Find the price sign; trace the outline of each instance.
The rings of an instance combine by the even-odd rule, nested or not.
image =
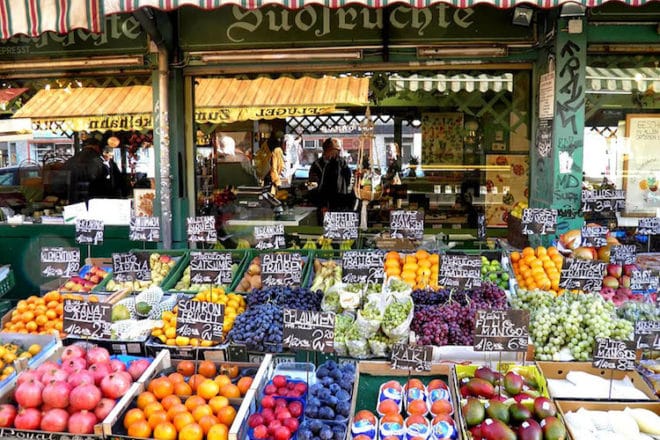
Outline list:
[[[375,251],[345,251],[342,255],[342,282],[349,284],[357,283],[368,284],[382,284],[385,278],[384,267],[384,256],[383,252]]]
[[[256,243],[255,248],[263,250],[268,249],[282,249],[286,247],[285,240],[284,226],[281,224],[274,224],[276,225],[255,226],[254,231],[254,236]]]
[[[557,220],[557,209],[527,208],[523,209],[522,220],[522,234],[529,235],[535,234],[542,235],[552,234],[556,232]]]
[[[619,212],[623,210],[625,205],[625,191],[621,190],[601,189],[603,190],[582,190],[582,211],[585,213],[589,212],[600,213],[604,213]]]
[[[615,245],[611,246],[610,257],[610,262],[616,264],[634,264],[636,259],[636,252],[637,250],[635,245]]]
[[[203,216],[199,217],[188,217],[186,220],[188,242],[198,242],[217,243],[217,235],[215,217],[211,216]]]
[[[651,270],[633,270],[632,272],[630,289],[634,292],[639,293],[653,292],[657,292],[660,284],[658,273],[654,274]]]
[[[81,300],[65,299],[63,306],[63,332],[69,335],[100,339],[111,338],[111,320],[112,304]]]
[[[261,273],[263,286],[269,287],[278,286],[300,286],[302,277],[303,260],[301,254],[297,253],[267,253],[262,255],[262,266]]]
[[[588,292],[597,292],[601,290],[604,273],[605,274],[607,263],[590,260],[585,260],[570,258],[565,258],[562,267],[560,278],[559,287],[567,290],[579,289]]]
[[[147,281],[151,280],[151,272],[149,262],[149,257],[148,253],[112,253],[113,277],[116,281],[122,282],[133,281]]]
[[[639,221],[637,231],[638,234],[647,235],[655,235],[660,234],[660,217],[651,217],[649,218],[641,218]]]
[[[403,369],[419,371],[430,371],[432,364],[433,346],[416,346],[404,344],[393,344],[391,352],[391,366],[395,369]]]
[[[231,284],[232,278],[232,261],[231,254],[227,252],[200,252],[190,251],[190,258],[191,284],[204,284],[227,285]]]
[[[482,261],[480,256],[460,255],[442,255],[438,284],[447,288],[452,288],[469,289],[473,287],[481,286],[481,271]]]
[[[607,235],[609,231],[608,227],[602,226],[585,226],[587,225],[581,227],[581,234],[582,240],[581,245],[588,247],[601,247],[607,245]]]
[[[331,312],[321,312],[291,309],[283,309],[283,345],[288,347],[294,351],[300,350],[330,353],[334,351],[334,336],[335,314]]]
[[[358,216],[356,212],[326,212],[324,215],[323,225],[324,229],[324,236],[331,239],[342,240],[358,239]]]
[[[529,321],[529,311],[508,309],[510,310],[478,310],[476,315],[474,337],[474,351],[482,351],[527,352],[529,335],[528,331]]]
[[[596,338],[596,342],[594,350],[592,364],[595,368],[616,370],[625,371],[630,371],[635,370],[636,350],[634,341],[624,341],[605,338]]]
[[[131,217],[129,225],[129,240],[133,241],[156,242],[160,241],[160,217]]]
[[[78,248],[66,247],[42,247],[40,254],[40,268],[42,276],[47,277],[58,277],[67,278],[77,273],[80,267],[80,251]]]
[[[424,228],[424,213],[421,211],[413,211],[395,210],[390,212],[390,229],[393,237],[397,238],[408,238],[414,240],[420,240],[423,238]]]
[[[75,240],[77,244],[100,245],[103,243],[104,237],[104,224],[102,220],[86,219],[76,219],[75,228]]]
[[[182,299],[177,302],[178,307],[176,325],[176,335],[185,337],[201,339],[206,341],[223,342],[224,305],[205,301],[195,301],[188,299]]]
[[[660,321],[635,321],[635,343],[636,349],[651,350],[660,350]]]

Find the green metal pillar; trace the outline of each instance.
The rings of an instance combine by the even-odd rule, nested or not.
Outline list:
[[[187,247],[186,224],[186,218],[190,215],[189,208],[187,184],[191,181],[187,178],[187,157],[185,147],[185,109],[184,77],[181,69],[170,69],[169,94],[170,150],[170,161],[171,167],[170,172],[172,180],[172,193],[171,197],[172,207],[172,238],[173,248]]]

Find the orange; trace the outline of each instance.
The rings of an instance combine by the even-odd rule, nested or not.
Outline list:
[[[177,396],[189,396],[193,394],[192,389],[188,383],[184,382],[179,382],[181,383],[176,383],[174,386],[174,394]]]
[[[151,436],[152,429],[149,424],[146,420],[138,420],[128,426],[127,431],[129,437],[138,437],[147,438]]]
[[[238,377],[238,376],[240,372],[239,367],[236,365],[224,365],[221,369],[220,373],[224,374],[228,376],[232,379]]]
[[[183,404],[174,404],[167,410],[168,420],[173,421],[175,416],[180,413],[184,412],[188,412],[188,411],[187,407]]]
[[[206,400],[208,400],[217,395],[221,390],[220,386],[213,380],[207,379],[200,383],[197,389],[197,394]],[[223,391],[225,387],[230,386],[230,385],[226,385],[222,389]],[[227,396],[223,393],[220,393],[228,397],[232,396]],[[231,385],[231,386],[235,387],[235,385]],[[240,398],[240,391],[239,396]]]
[[[164,411],[164,409],[160,402],[152,402],[147,405],[143,410],[144,414],[147,419],[156,412],[160,411]]]
[[[209,432],[212,426],[217,424],[218,422],[216,418],[212,415],[208,415],[201,417],[197,422],[202,428],[205,435]]]
[[[220,388],[220,395],[224,396],[228,398],[240,398],[241,394],[239,389],[236,385],[232,384],[228,384]]]
[[[227,426],[223,424],[216,424],[211,427],[207,434],[207,440],[228,440],[228,432],[229,430]]]
[[[193,375],[195,372],[195,366],[193,362],[188,360],[185,360],[180,362],[177,366],[177,372],[183,375],[188,377]]]
[[[208,378],[212,378],[216,375],[217,371],[216,365],[211,361],[207,360],[204,360],[199,364],[198,369],[198,373]]]
[[[399,405],[393,400],[389,399],[385,399],[380,401],[377,407],[378,412],[385,415],[392,414],[398,414],[400,411]]]
[[[153,380],[149,385],[153,384],[153,388],[151,390],[156,397],[160,400],[167,396],[172,394],[174,391],[174,386],[167,377],[161,377]]]
[[[386,253],[385,257],[387,260],[392,259],[400,260],[401,256],[400,255],[397,251],[390,251]]]
[[[414,415],[419,415],[424,416],[427,412],[427,407],[425,401],[421,400],[414,400],[408,403],[408,407],[407,410],[409,414]]]
[[[520,260],[521,256],[519,252],[515,251],[510,253],[510,259],[512,263],[516,263]]]
[[[414,255],[406,255],[404,261],[404,263],[417,263],[417,260]]]
[[[522,256],[525,257],[530,256],[528,255],[534,256],[535,254],[535,252],[533,248],[529,247],[525,247],[522,252]]]
[[[191,423],[183,427],[179,431],[179,435],[178,440],[202,440],[204,436],[204,432],[202,428],[199,424],[195,423]]]
[[[195,420],[190,412],[182,412],[176,414],[173,419],[173,423],[177,429],[178,432],[181,433],[181,430],[186,426],[195,423]]]
[[[140,420],[146,420],[145,415],[141,409],[137,408],[132,408],[125,413],[124,420],[124,426],[127,430],[130,425],[131,425]]]
[[[236,384],[239,389],[241,396],[245,396],[245,395],[249,389],[253,382],[253,378],[248,376],[245,376],[240,378]]]
[[[200,374],[193,374],[188,381],[188,383],[193,391],[194,392],[196,391],[198,387],[201,382],[207,379],[208,378],[206,378]]]
[[[202,397],[198,395],[193,395],[186,399],[185,403],[185,407],[186,407],[188,411],[192,412],[195,408],[201,405],[205,405],[206,404],[206,400]]]
[[[153,438],[156,440],[176,440],[178,434],[176,428],[172,423],[166,422],[167,423],[162,423],[156,426],[153,431]]]
[[[185,382],[185,378],[181,373],[175,372],[168,375],[168,379],[174,384],[182,382]]]
[[[149,425],[152,429],[155,429],[157,425],[161,424],[159,423],[164,423],[169,421],[166,410],[159,410],[154,412],[148,417],[148,421]]]
[[[210,399],[208,403],[211,407],[213,410],[214,414],[217,414],[220,410],[222,408],[228,405],[229,405],[229,401],[226,397],[222,396],[216,396],[211,399]]]
[[[137,407],[140,409],[144,409],[147,405],[148,404],[153,402],[157,402],[157,398],[152,393],[148,391],[144,391],[138,395],[137,402]]]
[[[217,412],[217,417],[218,421],[226,425],[227,426],[231,426],[236,416],[236,411],[234,407],[230,406],[222,407],[218,413]]]
[[[213,411],[211,407],[207,404],[203,404],[205,405],[200,405],[195,408],[192,412],[193,418],[198,422],[203,417],[209,415],[213,415]]]
[[[218,385],[221,389],[224,385],[230,384],[231,383],[231,379],[228,375],[224,374],[220,374],[214,378],[214,380]]]
[[[169,395],[164,398],[161,402],[162,405],[165,410],[169,410],[173,405],[182,403],[180,398],[178,397],[180,396],[173,395]]]

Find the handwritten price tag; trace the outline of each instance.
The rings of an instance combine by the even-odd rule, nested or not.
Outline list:
[[[394,344],[391,353],[391,366],[395,369],[402,369],[420,371],[430,371],[432,366],[432,361],[433,347],[429,346],[415,346],[404,344]]]
[[[262,255],[262,268],[261,273],[263,286],[269,287],[278,286],[300,286],[302,277],[303,262],[302,257],[299,253],[266,253]]]
[[[408,238],[414,240],[420,240],[423,238],[424,228],[424,213],[420,211],[410,211],[397,210],[393,211],[390,211],[390,228],[393,238],[399,236],[404,238]]]
[[[69,335],[99,339],[107,339],[111,338],[111,317],[112,305],[107,303],[91,302],[82,300],[65,299],[63,306],[63,332]]]
[[[75,240],[77,244],[102,245],[104,240],[104,224],[102,220],[86,219],[76,219],[75,228]]]
[[[177,302],[178,310],[176,324],[176,335],[208,341],[219,342],[223,342],[224,305],[210,302],[182,299]]]
[[[524,310],[513,310],[478,310],[476,318],[474,336],[474,351],[481,351],[527,352],[529,335],[528,331],[529,319],[529,312]]]
[[[384,256],[383,252],[375,251],[345,251],[342,255],[342,282],[350,284],[358,283],[369,284],[381,284],[384,280],[385,275],[384,270]]]
[[[635,369],[636,349],[634,341],[624,341],[605,338],[597,338],[594,350],[592,365],[596,368],[626,371],[631,371]]]
[[[41,249],[40,258],[41,272],[44,277],[61,277],[66,278],[70,277],[78,272],[80,267],[80,250],[77,248],[63,247],[45,247]]]
[[[480,256],[464,255],[442,255],[438,284],[447,288],[464,288],[468,289],[474,287],[481,286],[481,271],[482,261]]]
[[[331,312],[324,312],[308,311],[293,309],[284,309],[283,314],[283,344],[293,350],[303,350],[330,353],[334,351],[334,336],[335,314]]]
[[[232,280],[232,261],[231,254],[227,252],[190,252],[190,260],[191,282],[195,284],[202,284],[229,285]]]
[[[522,233],[527,235],[536,234],[543,235],[552,234],[556,232],[558,210],[554,209],[532,208],[523,209],[522,222]]]
[[[202,216],[200,217],[188,217],[186,221],[188,242],[200,242],[217,243],[217,234],[215,221],[215,217],[211,216]]]
[[[324,236],[331,239],[344,240],[357,239],[358,235],[358,217],[356,212],[326,212],[324,215],[323,227],[324,225]]]
[[[160,221],[159,217],[132,217],[129,224],[129,240],[133,241],[156,242],[160,241]]]

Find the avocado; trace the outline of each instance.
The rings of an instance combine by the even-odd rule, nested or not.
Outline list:
[[[138,302],[135,307],[137,314],[144,316],[148,315],[151,311],[152,307],[151,305],[145,302]]]

